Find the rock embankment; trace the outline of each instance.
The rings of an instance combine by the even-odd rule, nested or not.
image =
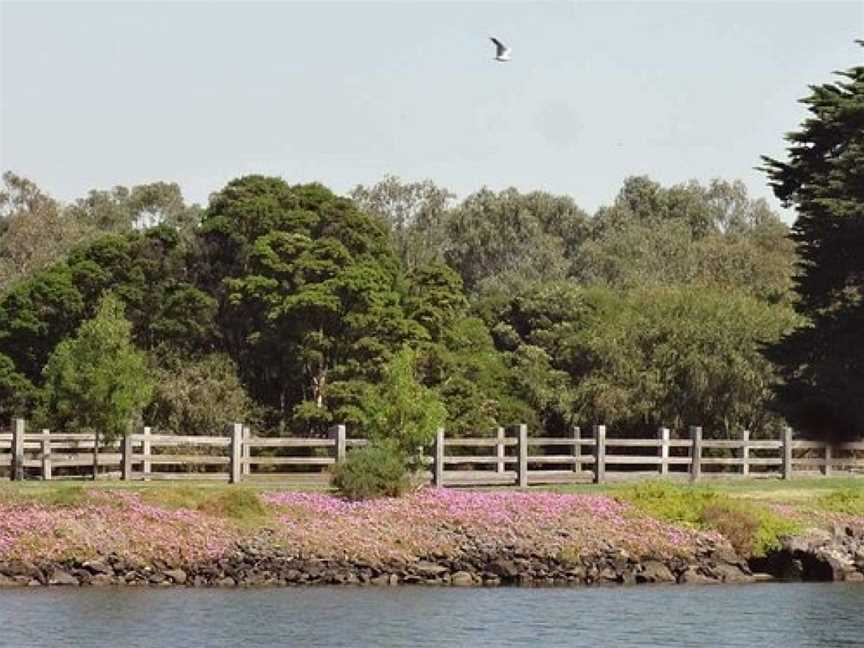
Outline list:
[[[464,548],[457,557],[437,555],[414,561],[389,561],[373,564],[354,561],[300,557],[282,549],[254,544],[238,545],[223,558],[194,563],[170,564],[156,560],[146,564],[133,564],[115,555],[82,562],[71,560],[44,562],[9,561],[0,563],[0,586],[170,586],[205,587],[327,585],[365,585],[388,586],[405,584],[435,586],[493,586],[506,585],[539,586],[616,584],[750,582],[754,579],[747,563],[726,546],[704,541],[694,554],[684,557],[665,558],[648,556],[636,557],[613,547],[590,555],[567,559],[536,555],[517,550],[488,552],[478,548]]]
[[[762,559],[750,561],[754,569],[767,572],[780,579],[787,580],[838,581],[864,582],[864,526],[837,524],[832,530],[818,529],[811,529],[799,535],[783,539],[779,550]]]

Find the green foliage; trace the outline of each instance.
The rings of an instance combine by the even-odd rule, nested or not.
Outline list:
[[[770,349],[768,356],[780,366],[784,382],[778,389],[778,409],[797,427],[806,434],[819,438],[864,438],[864,358],[860,337],[864,318],[864,205],[864,67],[860,64],[839,74],[841,81],[813,86],[811,94],[802,101],[811,113],[796,132],[788,134],[788,161],[763,158],[775,195],[787,205],[794,205],[798,215],[792,234],[802,261],[796,287],[799,311],[811,324],[794,332]]]
[[[225,518],[244,523],[258,522],[268,514],[268,509],[257,494],[253,491],[243,488],[226,490],[207,495],[194,507],[199,511],[218,517]]]
[[[846,488],[832,492],[817,499],[817,507],[824,510],[858,516],[864,516],[864,492],[859,489]]]
[[[108,442],[128,432],[133,422],[150,399],[152,384],[146,370],[146,360],[143,354],[135,349],[131,341],[131,324],[124,318],[122,305],[116,297],[108,294],[100,303],[95,317],[83,323],[75,337],[61,342],[50,357],[45,369],[48,412],[56,427],[63,429],[70,427],[92,431]]]
[[[764,556],[767,552],[780,548],[780,537],[794,534],[798,529],[796,524],[774,513],[767,508],[738,500],[704,487],[685,487],[662,482],[643,482],[621,492],[619,496],[649,515],[670,522],[715,530],[725,537],[739,554],[745,557]]]
[[[781,547],[780,537],[794,535],[798,528],[796,524],[779,516],[766,508],[721,497],[720,500],[705,507],[702,512],[701,521],[706,527],[716,530],[727,539],[736,551],[744,557],[756,556],[761,557]]]
[[[77,243],[94,234],[93,230],[65,213],[61,205],[40,190],[33,182],[8,172],[3,174],[4,187],[0,189],[0,295],[17,282],[22,280],[62,259]]]
[[[655,481],[645,481],[629,487],[618,494],[622,499],[631,503],[652,517],[671,522],[680,523],[696,526],[702,522],[702,514],[706,506],[716,503],[720,497],[717,493],[705,487],[685,487],[665,482]]]
[[[252,176],[234,181],[212,199],[203,222],[209,266],[225,273],[214,289],[221,306],[220,323],[231,354],[238,362],[243,381],[251,386],[254,397],[269,407],[282,427],[292,418],[303,427],[328,417],[319,413],[310,418],[309,401],[319,410],[345,406],[330,399],[334,385],[359,378],[374,378],[395,344],[417,333],[419,327],[404,316],[398,287],[399,263],[390,249],[385,230],[371,218],[357,211],[351,201],[338,197],[320,185],[290,186],[278,179]]]
[[[151,425],[160,429],[184,435],[205,434],[219,434],[230,421],[242,421],[248,424],[254,424],[256,417],[255,406],[238,378],[236,366],[227,355],[211,354],[198,359],[191,359],[169,353],[157,354],[151,359],[154,388],[151,402],[145,411],[145,420]]]
[[[528,406],[516,395],[515,380],[502,355],[496,349],[484,321],[470,315],[459,275],[449,267],[439,264],[431,264],[414,270],[408,277],[408,288],[405,304],[406,314],[424,327],[426,333],[417,343],[419,376],[423,384],[435,390],[448,410],[447,429],[450,435],[489,430],[496,426],[520,421],[535,423],[533,413],[527,413]]]
[[[484,188],[465,199],[450,215],[447,222],[447,238],[445,258],[462,276],[466,290],[472,294],[498,289],[509,289],[529,281],[559,279],[565,277],[579,245],[587,233],[587,215],[568,197],[539,192],[523,194],[512,188],[498,193]]]
[[[41,394],[35,386],[25,377],[16,371],[14,364],[8,356],[0,354],[0,421],[8,421],[14,417],[25,418],[37,409]]]
[[[394,441],[378,440],[367,446],[351,451],[346,460],[332,468],[332,483],[339,493],[348,499],[357,500],[381,497],[399,497],[410,487],[410,481],[403,452]]]
[[[690,284],[738,288],[770,302],[788,301],[796,256],[785,225],[763,200],[750,200],[742,182],[713,181],[707,187],[695,182],[665,188],[645,177],[627,178],[613,206],[601,209],[591,222],[592,237],[579,248],[578,262],[571,273],[580,281],[627,289],[656,285],[685,285]]]
[[[766,304],[739,292],[686,288],[643,289],[626,292],[598,288],[582,289],[561,283],[530,287],[491,316],[496,322],[493,331],[500,347],[511,350],[511,359],[533,369],[534,405],[545,408],[545,421],[567,422],[571,415],[582,421],[601,421],[626,429],[664,425],[675,427],[698,422],[709,436],[727,436],[744,427],[756,434],[769,432],[777,422],[765,410],[776,380],[772,366],[758,352],[764,343],[774,341],[795,324],[795,316],[786,306]]]
[[[429,180],[413,183],[405,183],[396,177],[389,176],[372,187],[357,186],[351,193],[351,197],[362,211],[381,219],[387,224],[393,245],[405,269],[410,271],[441,260],[445,243],[445,229],[449,203],[455,196],[449,191],[439,187]]]
[[[447,412],[436,393],[423,385],[417,379],[415,364],[417,360],[417,353],[406,346],[394,355],[383,370],[381,382],[368,389],[360,405],[363,412],[364,430],[370,439],[391,442],[412,465],[418,449],[432,443],[437,429],[445,424]]]

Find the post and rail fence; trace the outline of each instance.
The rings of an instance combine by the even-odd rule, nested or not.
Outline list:
[[[694,480],[731,476],[790,479],[799,476],[864,473],[864,442],[835,444],[793,438],[792,429],[785,428],[778,439],[751,439],[747,430],[737,439],[704,439],[702,427],[692,426],[683,438],[675,438],[671,430],[662,426],[652,438],[618,438],[607,433],[606,425],[595,425],[588,436],[575,426],[567,436],[545,437],[529,436],[526,424],[496,429],[490,436],[450,437],[440,428],[431,447],[424,449],[424,460],[428,468],[427,479],[436,486],[519,486],[579,482],[602,483],[625,478],[677,478]],[[332,426],[328,438],[278,437],[255,436],[243,423],[232,423],[224,436],[157,434],[148,426],[98,450],[99,477],[129,480],[214,480],[232,483],[270,481],[323,486],[329,484],[329,467],[344,461],[351,451],[368,443],[365,439],[347,438],[345,425]],[[95,435],[83,433],[28,432],[23,419],[14,419],[10,433],[0,431],[0,470],[13,480],[29,478],[48,480],[92,475]]]

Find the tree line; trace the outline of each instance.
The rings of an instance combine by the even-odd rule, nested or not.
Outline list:
[[[628,177],[613,201],[589,216],[570,196],[483,188],[461,200],[431,181],[405,182],[394,176],[341,197],[320,184],[291,184],[277,177],[239,177],[211,195],[206,207],[186,204],[177,185],[163,182],[91,193],[67,205],[56,201],[28,179],[6,172],[0,199],[0,417],[23,415],[56,429],[81,425],[85,386],[117,373],[140,375],[142,382],[120,399],[152,425],[186,433],[208,432],[239,418],[271,433],[321,434],[335,421],[359,428],[382,416],[382,388],[394,374],[416,383],[427,410],[441,413],[452,433],[468,433],[518,421],[550,433],[599,420],[631,433],[663,425],[701,424],[709,435],[726,436],[747,428],[756,436],[772,435],[787,421],[820,434],[862,435],[864,423],[856,403],[864,402],[864,364],[859,346],[864,268],[856,244],[864,243],[864,93],[861,67],[855,67],[838,83],[815,86],[807,102],[813,116],[791,135],[788,161],[763,161],[777,196],[798,210],[792,232],[764,200],[750,198],[742,182],[719,180],[663,186],[647,177]],[[118,345],[100,374],[85,370],[101,331]]]

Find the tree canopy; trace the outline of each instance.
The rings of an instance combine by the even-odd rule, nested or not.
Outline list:
[[[212,195],[204,211],[184,204],[175,184],[166,182],[94,192],[68,206],[52,201],[33,184],[11,175],[0,228],[16,213],[32,220],[42,207],[86,228],[87,235],[22,270],[0,293],[0,415],[41,411],[51,427],[76,424],[54,404],[56,386],[43,371],[54,353],[97,313],[106,291],[122,303],[133,345],[147,356],[147,374],[158,382],[145,409],[149,424],[191,433],[213,431],[223,418],[250,420],[262,433],[324,434],[332,423],[347,423],[352,433],[367,425],[392,365],[410,348],[412,379],[446,410],[448,432],[459,435],[524,421],[531,430],[556,432],[602,419],[626,432],[653,425],[702,424],[708,434],[723,435],[742,426],[768,433],[779,420],[765,409],[777,373],[757,352],[761,343],[774,341],[797,321],[788,309],[794,257],[785,226],[763,201],[751,200],[740,183],[720,181],[664,187],[644,176],[627,179],[614,202],[590,217],[569,196],[484,188],[461,200],[430,181],[407,182],[391,177],[342,198],[320,184],[290,184],[280,178],[254,175],[234,179]]]
[[[796,278],[797,308],[809,321],[769,350],[769,355],[781,369],[785,382],[778,388],[778,409],[790,420],[810,434],[825,438],[864,437],[864,414],[860,406],[864,399],[864,349],[860,343],[864,312],[864,182],[864,66],[857,66],[839,73],[839,81],[812,86],[810,95],[802,101],[811,113],[798,130],[788,135],[788,160],[782,161],[764,157],[765,168],[777,197],[796,208],[798,216],[791,232],[800,254],[799,272]]]

